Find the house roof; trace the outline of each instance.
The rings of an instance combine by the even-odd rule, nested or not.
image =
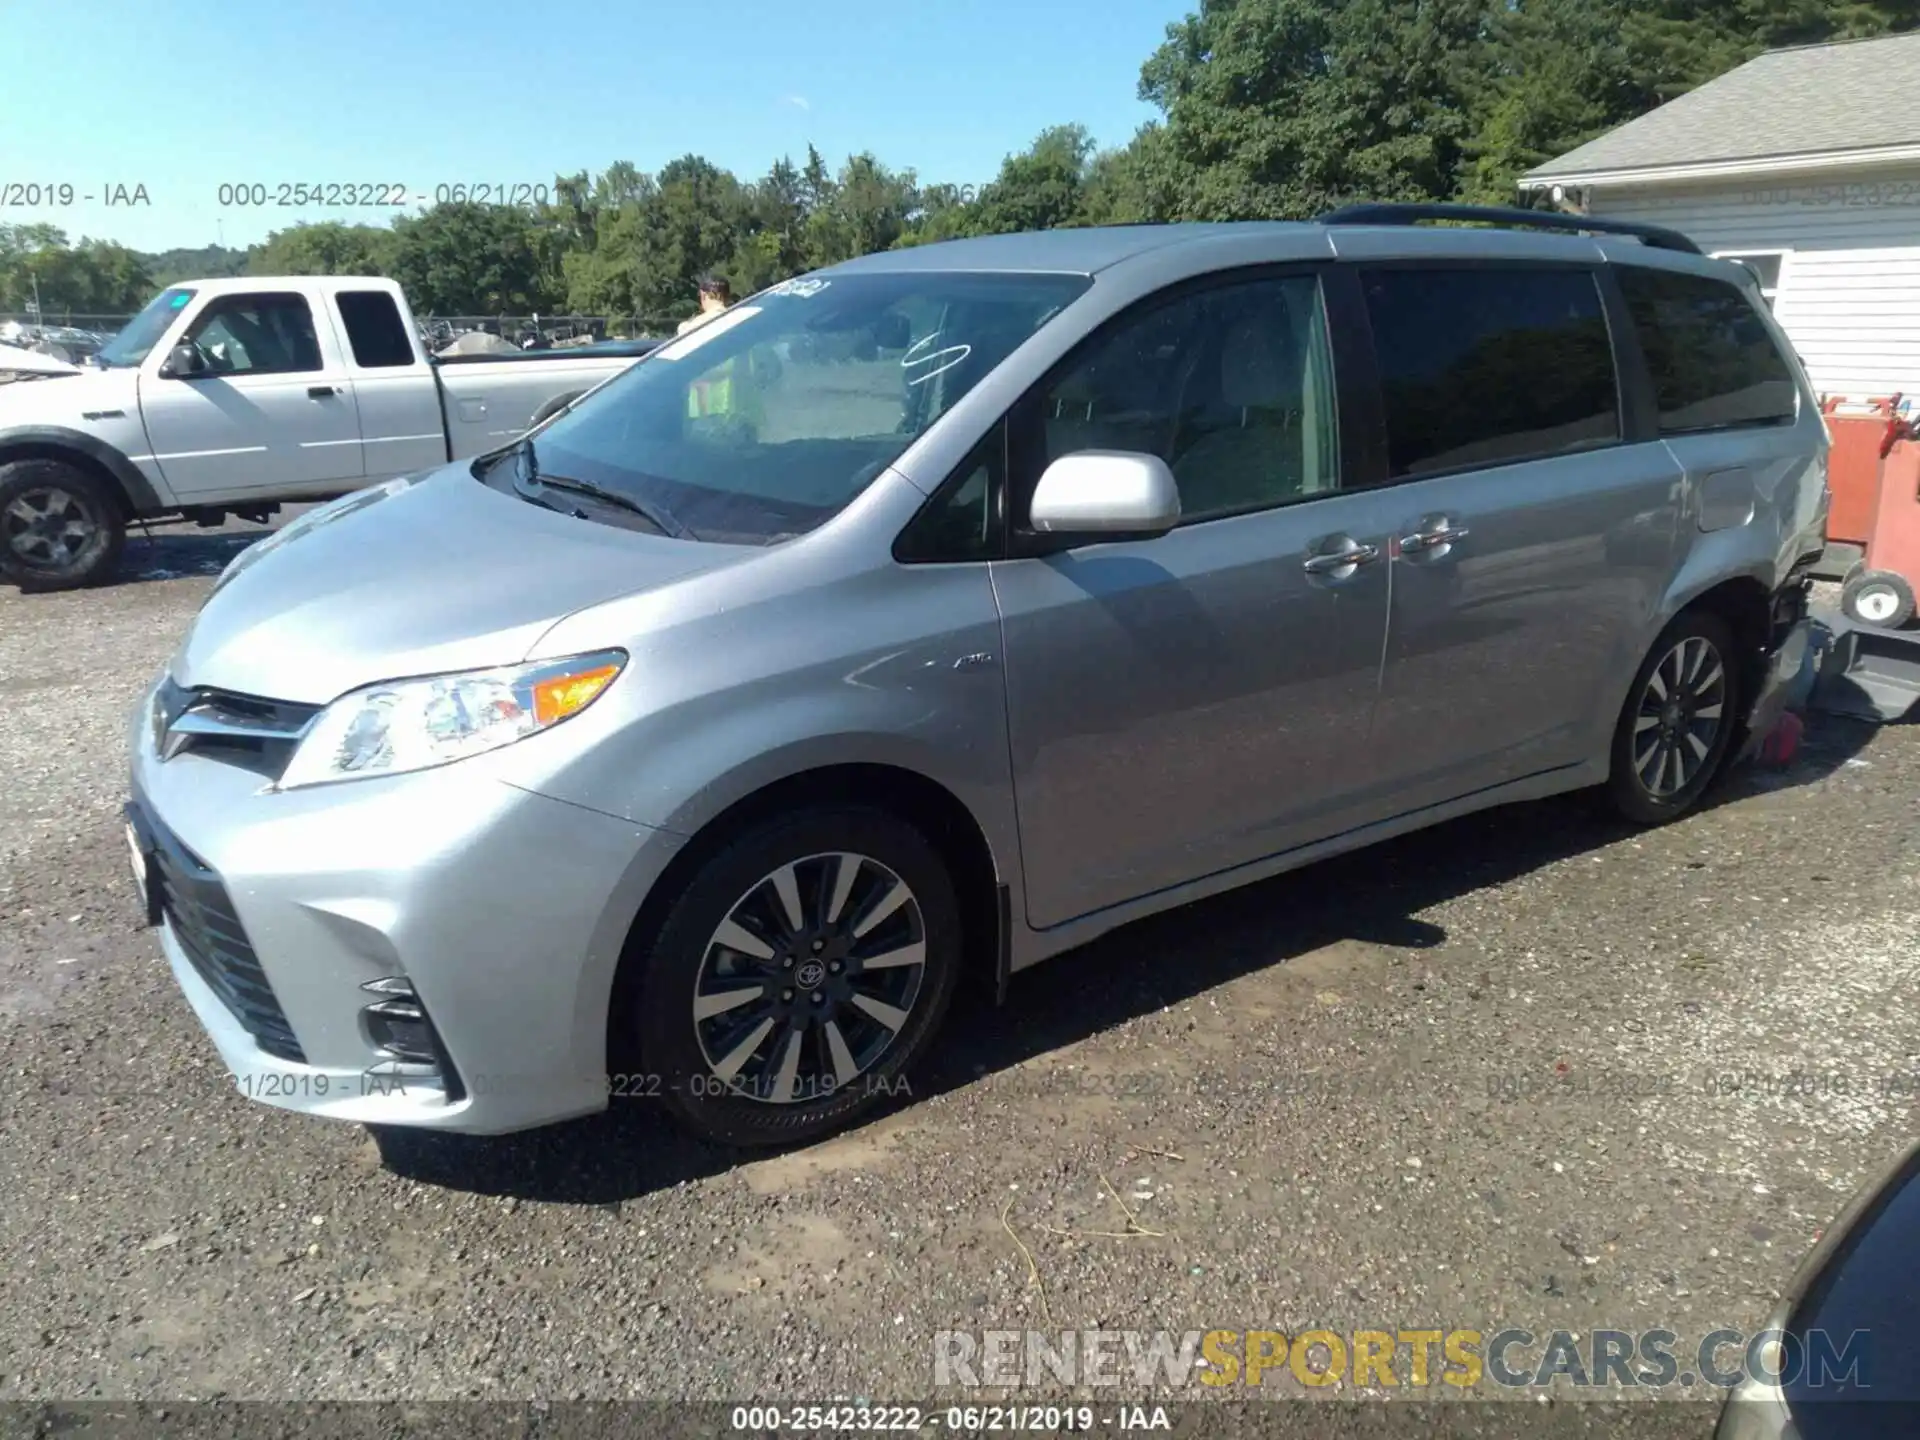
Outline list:
[[[1739,161],[1758,161],[1920,145],[1920,31],[1889,37],[1770,51],[1618,128],[1527,173],[1523,182]]]

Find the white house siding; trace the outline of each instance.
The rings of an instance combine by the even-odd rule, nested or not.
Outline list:
[[[1893,169],[1638,188],[1595,186],[1588,209],[1596,216],[1658,223],[1683,231],[1709,252],[1784,252],[1775,310],[1821,393],[1859,399],[1898,392],[1920,398],[1920,164]]]

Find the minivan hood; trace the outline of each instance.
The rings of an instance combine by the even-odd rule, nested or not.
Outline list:
[[[355,688],[379,681],[520,662],[553,623],[576,610],[755,556],[756,549],[681,541],[564,515],[479,483],[463,462],[412,483],[396,482],[389,497],[296,534],[270,552],[238,562],[199,614],[171,669],[177,683],[281,700],[322,705]]]

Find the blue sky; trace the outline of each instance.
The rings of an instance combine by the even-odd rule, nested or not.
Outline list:
[[[1140,64],[1190,6],[1186,0],[828,0],[660,3],[656,0],[152,0],[0,0],[0,53],[7,57],[0,97],[0,201],[23,185],[70,185],[93,203],[0,207],[0,223],[44,222],[148,250],[211,243],[245,244],[301,219],[378,219],[382,213],[220,206],[221,182],[394,183],[431,197],[437,185],[550,183],[552,175],[629,159],[646,172],[692,151],[751,179],[784,152],[802,161],[809,140],[834,164],[863,149],[928,181],[981,185],[1048,124],[1080,121],[1104,144],[1122,143],[1154,112],[1135,98]],[[150,204],[106,207],[100,199],[113,186],[144,186]]]

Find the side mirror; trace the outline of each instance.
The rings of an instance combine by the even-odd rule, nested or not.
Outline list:
[[[1032,496],[1029,527],[1040,535],[1083,542],[1150,539],[1164,535],[1177,526],[1182,515],[1178,491],[1171,469],[1157,456],[1143,453],[1089,450],[1072,453],[1053,461],[1042,475]]]
[[[204,355],[193,342],[183,342],[173,347],[161,370],[162,378],[190,378],[206,373],[207,363]]]

